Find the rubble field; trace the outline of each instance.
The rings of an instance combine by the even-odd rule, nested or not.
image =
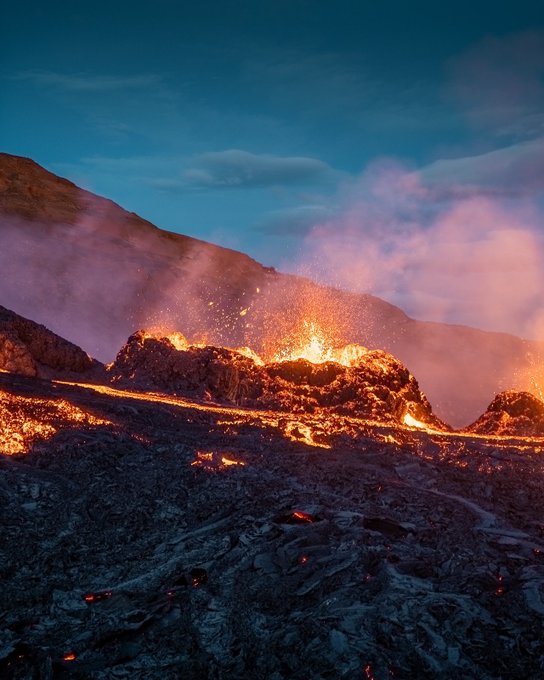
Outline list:
[[[544,525],[541,508],[544,476],[544,438],[493,435],[478,426],[480,433],[414,429],[392,419],[379,423],[329,408],[326,419],[316,410],[281,410],[258,404],[219,403],[213,396],[137,391],[121,381],[117,386],[54,381],[0,372],[0,430],[4,435],[0,460],[1,551],[0,630],[0,677],[20,678],[281,679],[536,679],[544,676]]]

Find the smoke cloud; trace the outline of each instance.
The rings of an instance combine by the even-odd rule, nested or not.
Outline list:
[[[372,293],[398,305],[414,318],[470,325],[481,329],[509,332],[525,337],[540,337],[544,312],[542,293],[544,286],[544,239],[541,231],[542,215],[536,202],[528,198],[494,198],[485,193],[463,196],[463,186],[458,188],[458,198],[441,200],[442,188],[426,184],[421,173],[388,164],[371,167],[356,184],[346,189],[341,199],[343,203],[335,218],[313,227],[305,239],[302,262],[290,263],[291,268],[308,272],[319,280],[346,289]]]

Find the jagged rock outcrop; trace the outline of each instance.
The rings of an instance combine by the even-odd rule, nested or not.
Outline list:
[[[43,326],[21,316],[12,311],[0,306],[0,368],[7,371],[28,376],[47,377],[51,372],[60,372],[81,373],[91,369],[98,364],[86,352],[70,342],[53,333]]]
[[[401,362],[391,355],[379,350],[367,351],[357,365],[349,367],[332,362],[317,364],[302,359],[259,365],[251,358],[233,350],[209,346],[202,347],[188,346],[178,349],[168,337],[156,337],[145,331],[139,331],[130,337],[108,370],[111,379],[114,383],[125,382],[147,389],[157,389],[177,394],[270,409],[304,413],[328,412],[343,415],[373,419],[384,422],[402,422],[406,413],[433,427],[446,428],[434,415],[430,405],[415,379]]]
[[[507,390],[497,395],[480,418],[467,428],[468,431],[479,434],[509,436],[544,436],[544,402],[528,392],[523,391]]]
[[[269,393],[264,392],[259,398],[259,403],[275,408],[290,409],[294,407],[302,411],[311,412],[321,409],[327,409],[334,413],[387,421],[391,420],[401,422],[406,414],[429,425],[444,428],[444,424],[433,415],[431,406],[425,396],[420,390],[416,379],[400,361],[390,354],[380,350],[373,350],[367,352],[356,365],[347,367],[333,362],[313,364],[303,359],[269,364],[262,369],[273,381],[273,386]]]
[[[116,357],[115,362],[107,369],[113,382],[124,380],[141,387],[163,390],[174,393],[235,403],[242,403],[244,399],[255,398],[260,389],[257,368],[253,360],[231,350],[209,346],[205,347],[189,347],[185,350],[178,350],[168,337],[156,337],[142,330],[131,335]]]

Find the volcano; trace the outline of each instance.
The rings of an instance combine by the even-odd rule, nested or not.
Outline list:
[[[465,677],[489,680],[538,678],[544,674],[544,539],[540,507],[544,474],[544,433],[533,426],[542,423],[544,405],[529,394],[511,391],[499,395],[470,431],[453,432],[436,419],[415,378],[398,359],[380,350],[324,351],[345,361],[312,362],[281,351],[268,363],[249,350],[190,344],[182,333],[136,332],[121,348],[114,362],[96,374],[94,362],[82,351],[36,324],[4,309],[4,331],[36,366],[37,376],[21,361],[0,372],[0,504],[3,518],[0,606],[0,675],[8,679],[77,677],[104,680],[114,677],[243,679],[389,677],[424,680]],[[53,361],[39,351],[43,343],[59,350]]]
[[[412,320],[396,307],[376,297],[326,288],[298,277],[281,274],[244,254],[160,229],[140,217],[53,174],[28,159],[0,153],[0,264],[3,274],[0,284],[0,303],[48,327],[102,361],[112,361],[123,341],[138,328],[166,327],[183,330],[191,339],[226,347],[248,346],[265,356],[280,336],[288,336],[303,318],[330,330],[337,345],[353,343],[394,354],[416,377],[432,403],[438,417],[459,427],[475,420],[497,392],[518,385],[519,378],[541,360],[542,345],[504,334],[485,332],[465,327]]]
[[[544,436],[544,402],[528,392],[508,390],[496,396],[485,411],[476,422],[466,429],[477,434],[524,436],[530,437],[537,436]]]

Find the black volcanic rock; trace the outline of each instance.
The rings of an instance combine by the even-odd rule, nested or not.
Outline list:
[[[0,368],[7,371],[24,375],[44,377],[52,372],[82,373],[89,370],[98,365],[84,351],[72,343],[53,333],[43,326],[21,316],[5,308],[0,305]]]
[[[0,373],[0,450],[11,456],[0,456],[0,504],[2,515],[2,586],[0,590],[0,676],[7,679],[46,678],[185,680],[368,678],[414,680],[526,680],[544,677],[544,550],[541,504],[544,470],[541,442],[427,433],[360,422],[358,432],[330,438],[327,450],[287,437],[282,421],[313,429],[318,417],[214,406],[150,394],[94,389]],[[329,418],[342,428],[348,418]]]
[[[432,413],[432,409],[416,380],[398,359],[380,350],[368,351],[355,366],[347,367],[334,362],[315,364],[303,359],[260,365],[252,359],[234,350],[209,346],[176,348],[168,337],[157,337],[143,330],[132,335],[120,351],[114,363],[107,368],[113,383],[123,382],[147,389],[156,389],[180,395],[193,396],[242,405],[283,411],[307,413],[327,412],[387,422],[402,422],[407,413],[430,426],[447,429]]]
[[[467,428],[468,431],[483,435],[520,436],[544,436],[544,402],[528,392],[509,390],[497,395],[480,418]]]

